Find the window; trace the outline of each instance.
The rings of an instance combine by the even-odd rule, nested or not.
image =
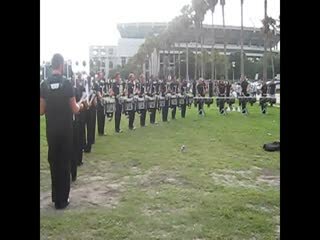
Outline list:
[[[111,61],[109,61],[109,69],[113,69],[113,62]]]
[[[126,63],[126,58],[125,57],[121,57],[121,66],[123,67]]]
[[[113,55],[113,48],[109,48],[108,53],[109,51],[109,55]]]

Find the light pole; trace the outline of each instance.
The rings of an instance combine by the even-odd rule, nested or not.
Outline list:
[[[233,74],[233,83],[234,81],[234,74],[235,62],[233,60],[232,64]]]

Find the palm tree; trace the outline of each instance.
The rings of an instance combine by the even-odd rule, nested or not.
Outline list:
[[[244,59],[243,44],[243,0],[241,0],[241,56],[240,60],[241,72],[241,79],[245,78],[244,77]]]
[[[209,0],[208,3],[209,7],[211,11],[212,19],[212,45],[211,56],[212,60],[211,71],[211,78],[213,81],[215,74],[214,76],[215,63],[214,52],[215,38],[214,21],[214,15],[215,6],[217,5],[218,1],[219,0]]]
[[[263,66],[263,81],[266,82],[267,80],[267,0],[265,0],[264,3],[264,49]]]
[[[222,11],[223,23],[224,39],[224,51],[225,59],[224,57],[225,76],[225,80],[228,80],[228,74],[227,63],[226,46],[227,42],[226,44],[226,36],[225,19],[224,8],[225,4],[225,0],[220,0],[220,3],[222,7]]]
[[[201,32],[202,27],[202,23],[204,19],[204,16],[208,8],[207,4],[203,1],[205,0],[192,0],[192,7],[195,12],[193,19],[194,19],[195,27],[196,43],[196,47],[195,66],[195,70],[196,68],[195,75],[195,79],[197,79],[197,55],[198,49],[197,45],[199,37],[198,31],[199,32]],[[203,73],[203,59],[201,59],[201,73]],[[202,46],[203,48],[202,41],[201,42],[201,53],[202,51]]]

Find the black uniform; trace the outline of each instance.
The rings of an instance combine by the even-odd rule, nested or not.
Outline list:
[[[242,88],[241,92],[242,96],[249,96],[249,94],[247,92],[248,83],[245,79],[241,84],[241,88]],[[242,113],[246,113],[247,112],[246,105],[247,102],[246,101],[242,101],[241,107],[242,109]]]
[[[213,95],[213,82],[211,79],[209,82],[209,97],[213,97],[214,93]]]
[[[271,96],[275,95],[276,91],[276,84],[271,82],[269,85],[269,93]],[[272,101],[270,104],[271,108],[273,105]]]
[[[142,109],[144,110],[140,110],[140,126],[143,127],[145,126],[146,113],[146,109]],[[137,89],[138,87],[140,94],[139,92],[139,97],[142,97],[143,95],[146,91],[146,85],[145,83],[141,84],[143,83],[138,83],[137,85]]]
[[[50,166],[52,189],[52,200],[55,204],[56,208],[62,208],[66,206],[68,201],[70,189],[70,165],[72,157],[73,143],[72,111],[70,107],[70,98],[74,97],[73,87],[69,81],[59,75],[53,75],[48,78],[48,80],[41,83],[40,97],[46,100],[46,111],[45,115],[46,119],[46,131],[48,146],[48,159]]]
[[[133,110],[128,112],[129,120],[129,128],[131,131],[134,127],[133,125],[135,117],[135,110]],[[127,86],[128,96],[126,97],[133,97],[134,87],[134,83],[128,82]]]
[[[154,95],[159,92],[159,86],[158,81],[150,81],[149,85],[151,96],[155,96]],[[150,124],[155,124],[156,114],[156,108],[154,109],[150,109]]]
[[[263,83],[262,87],[261,88],[261,97],[267,97],[267,92],[268,88],[266,83]],[[264,101],[260,100],[260,104],[262,113],[265,114],[267,109],[267,103]]]
[[[116,132],[120,132],[120,124],[121,118],[122,106],[119,102],[120,92],[120,83],[116,83],[116,82],[112,84],[112,89],[116,97],[115,101],[116,105],[115,118],[115,130]]]
[[[226,88],[224,83],[222,82],[221,81],[218,85],[219,93],[219,97],[225,97],[225,90]],[[220,100],[219,103],[219,111],[222,115],[224,112],[224,102],[225,104],[224,100]]]
[[[226,97],[230,97],[231,86],[230,82],[227,82],[226,87],[225,85],[226,89]],[[229,101],[229,105],[230,109],[232,109],[232,105]]]
[[[165,101],[165,105],[162,109],[162,120],[163,122],[167,122],[168,111],[169,105],[169,100],[166,99]],[[160,88],[161,96],[164,97],[166,96],[166,81],[162,81],[160,85]]]
[[[179,85],[178,82],[174,82],[170,83],[171,94],[172,93],[174,95],[178,93],[178,89]],[[175,119],[176,111],[176,106],[172,106],[172,119]]]
[[[205,89],[204,82],[203,84],[202,82],[198,84],[197,87],[198,94],[202,97],[205,97]],[[204,102],[202,101],[200,101],[198,105],[198,109],[199,113],[203,114],[201,113],[203,113],[203,108]]]
[[[92,144],[96,143],[95,142],[96,121],[96,114],[97,108],[93,103],[94,100],[92,100],[95,96],[96,98],[96,93],[99,89],[99,88],[98,84],[94,82],[92,86],[92,92],[89,97],[89,102],[93,101],[92,102],[92,103],[88,110],[86,110],[85,124],[86,126],[86,138],[84,151],[89,153],[91,150]]]
[[[187,92],[187,82],[185,81],[184,80],[181,84],[181,94],[185,96],[186,96]],[[185,118],[186,112],[186,99],[185,97],[185,102],[181,107],[181,117],[184,118]]]
[[[79,137],[79,143],[81,151],[81,153],[79,156],[78,161],[78,165],[82,165],[83,161],[82,162],[83,156],[83,154],[82,153],[85,148],[86,142],[86,133],[85,129],[86,119],[86,111],[81,111],[80,113],[76,115],[77,122],[79,127],[79,133],[78,131]],[[76,86],[76,94],[75,94],[77,99],[80,99],[85,92],[85,89],[83,85],[80,85],[80,83],[77,83]],[[76,100],[78,101],[80,100]]]
[[[83,150],[83,138],[81,126],[81,113],[76,113],[78,114],[73,114],[73,156],[71,160],[71,173],[72,181],[75,181],[77,177],[77,166],[82,164]],[[76,100],[76,102],[79,102],[82,96],[84,89],[78,84],[74,89],[74,93]]]
[[[196,80],[195,79],[192,83],[192,88],[193,96],[195,97],[196,96],[196,92],[197,86]]]
[[[97,117],[98,133],[100,136],[104,135],[105,121],[104,107],[101,99],[97,98]],[[102,97],[105,90],[105,84],[103,80],[99,83],[98,91],[101,95]]]

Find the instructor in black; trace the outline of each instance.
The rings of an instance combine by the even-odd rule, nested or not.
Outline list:
[[[136,90],[139,97],[139,98],[143,98],[145,94],[146,90],[146,85],[145,81],[144,74],[141,74],[139,79],[140,81],[136,86]],[[141,111],[140,109],[140,125],[141,127],[145,127],[146,125],[145,126],[146,113],[146,109],[142,109]]]
[[[64,60],[61,54],[55,54],[52,59],[52,75],[46,81],[42,81],[40,87],[40,115],[45,114],[46,120],[46,131],[48,146],[48,159],[50,166],[52,189],[52,200],[54,203],[56,209],[62,209],[68,206],[69,202],[70,182],[70,169],[73,145],[73,137],[72,114],[79,112],[81,107],[76,102],[71,82],[63,77],[63,70]]]
[[[117,133],[121,133],[122,131],[120,128],[121,114],[122,110],[122,106],[119,102],[119,98],[121,93],[120,92],[120,86],[121,82],[120,77],[120,73],[116,73],[115,77],[115,81],[112,86],[111,96],[114,96],[115,98],[116,109],[115,112],[115,132]]]
[[[127,97],[129,98],[133,98],[134,90],[135,87],[134,84],[135,77],[133,73],[130,73],[128,77],[127,92]],[[135,115],[135,111],[133,108],[133,110],[128,112],[129,122],[129,130],[135,130],[134,123]]]
[[[104,107],[102,102],[102,98],[104,94],[105,82],[101,75],[99,78],[100,79],[97,94],[97,119],[98,135],[101,136],[105,136],[104,132],[105,124],[105,118]]]

